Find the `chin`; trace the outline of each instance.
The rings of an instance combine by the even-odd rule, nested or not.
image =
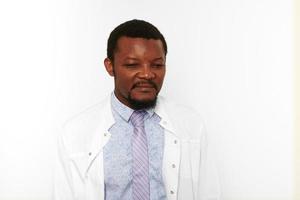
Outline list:
[[[131,96],[129,96],[128,100],[131,106],[134,110],[138,110],[145,109],[154,108],[156,104],[157,96],[145,98],[145,97],[136,98]]]

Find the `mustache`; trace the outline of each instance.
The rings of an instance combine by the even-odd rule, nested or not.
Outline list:
[[[156,85],[153,81],[149,80],[150,81],[140,81],[136,83],[132,86],[132,90],[133,89],[139,86],[140,85],[145,84],[149,84],[150,85],[157,90],[157,86]]]

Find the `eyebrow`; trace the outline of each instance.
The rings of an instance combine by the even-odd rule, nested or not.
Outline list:
[[[125,57],[125,60],[139,60],[139,59],[132,57]]]
[[[163,60],[164,61],[163,57],[158,57],[160,58],[156,58],[151,61]]]
[[[125,60],[140,60],[138,58],[130,57],[126,57]],[[159,57],[154,59],[151,61],[163,60],[164,61],[163,57]]]

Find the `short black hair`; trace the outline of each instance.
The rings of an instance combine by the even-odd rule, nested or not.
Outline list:
[[[110,34],[107,44],[107,58],[109,58],[112,62],[114,59],[114,54],[117,47],[117,43],[119,38],[123,37],[123,36],[132,38],[157,39],[161,41],[165,52],[165,56],[167,53],[167,45],[164,37],[156,27],[150,23],[143,20],[133,19],[134,20],[127,21],[121,24],[114,29]]]

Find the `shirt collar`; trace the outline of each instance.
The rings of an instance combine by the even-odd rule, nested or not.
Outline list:
[[[116,96],[114,92],[112,92],[111,97],[111,101],[112,109],[122,118],[126,121],[129,122],[130,117],[134,111],[134,110],[122,103]],[[145,119],[149,117],[149,118],[153,116],[154,112],[154,108],[149,108],[151,109],[146,109],[147,114]]]

